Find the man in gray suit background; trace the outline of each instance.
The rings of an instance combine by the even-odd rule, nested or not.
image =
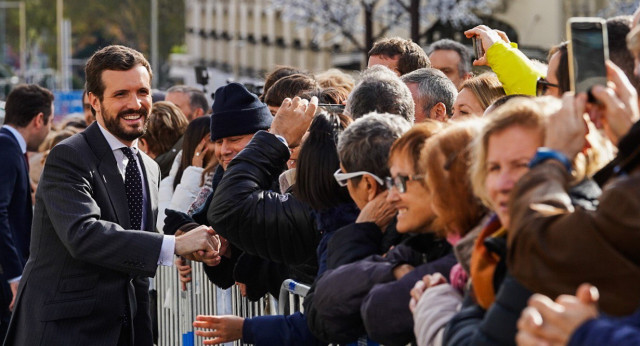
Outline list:
[[[163,235],[154,232],[157,214],[157,193],[160,179],[158,164],[137,149],[137,138],[144,133],[151,106],[151,68],[140,52],[122,46],[108,46],[95,53],[89,60],[85,69],[87,79],[86,88],[97,121],[82,132],[58,144],[50,153],[43,171],[36,197],[29,259],[23,273],[5,345],[153,345],[149,312],[148,277],[153,276],[158,265],[172,265],[174,254],[187,255],[197,251],[204,257],[218,256],[219,244],[210,228],[202,226],[179,237]]]

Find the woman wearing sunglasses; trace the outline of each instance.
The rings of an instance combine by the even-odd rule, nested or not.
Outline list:
[[[374,254],[381,255],[400,242],[402,237],[395,229],[395,210],[386,200],[386,191],[384,178],[390,174],[387,165],[382,163],[387,162],[390,149],[394,141],[402,136],[411,127],[410,123],[398,116],[389,114],[370,113],[354,122],[341,136],[338,145],[340,160],[340,168],[334,172],[334,177],[338,184],[347,190],[360,211],[356,222],[337,231],[327,245],[327,268],[336,268],[341,265],[351,263]]]
[[[323,335],[326,342],[350,342],[365,334],[372,340],[388,345],[405,345],[413,340],[411,313],[406,304],[409,291],[415,282],[427,273],[433,273],[441,270],[447,272],[456,262],[451,247],[444,238],[436,234],[432,226],[434,215],[430,207],[429,195],[424,186],[424,171],[418,166],[421,150],[432,135],[444,126],[436,121],[416,125],[392,144],[389,156],[390,171],[392,176],[385,179],[387,201],[398,214],[396,229],[401,234],[411,234],[406,240],[389,251],[385,256],[373,255],[362,260],[327,271],[316,283],[316,293],[313,301],[316,327],[311,329]],[[352,172],[353,176],[361,175],[381,185],[383,180],[365,172]]]

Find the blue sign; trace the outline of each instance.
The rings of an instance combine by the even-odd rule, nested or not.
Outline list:
[[[53,91],[55,97],[54,104],[54,114],[57,116],[63,117],[69,114],[74,113],[83,113],[82,90],[78,90],[74,91]]]

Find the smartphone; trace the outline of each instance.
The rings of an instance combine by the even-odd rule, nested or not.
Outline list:
[[[474,52],[475,54],[475,60],[480,59],[483,55],[484,57],[485,52],[483,47],[481,38],[478,36],[474,36],[472,39]]]
[[[322,104],[318,104],[318,106],[323,108],[329,112],[338,113],[343,113],[345,108],[345,105],[341,104],[324,104],[320,103]]]
[[[568,51],[569,74],[571,90],[576,93],[587,92],[589,95],[589,102],[595,102],[590,92],[591,88],[595,85],[606,85],[607,79],[605,61],[609,59],[608,46],[607,29],[605,20],[601,18],[587,17],[574,17],[567,20],[567,35],[569,40]]]

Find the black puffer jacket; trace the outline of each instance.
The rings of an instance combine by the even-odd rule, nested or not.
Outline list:
[[[315,282],[310,293],[313,299],[305,298],[305,310],[308,316],[307,322],[314,335],[327,342],[349,343],[372,331],[365,328],[368,322],[377,329],[376,334],[385,335],[393,333],[395,337],[399,334],[403,336],[403,340],[384,340],[386,344],[406,344],[413,339],[412,317],[408,307],[409,292],[417,280],[426,274],[441,272],[447,274],[452,266],[456,263],[451,247],[445,240],[435,239],[433,234],[422,234],[411,237],[388,252],[385,257],[373,255],[358,261],[328,270]],[[397,265],[410,264],[416,268],[400,280],[396,280],[392,271]],[[377,327],[393,325],[390,329]],[[385,316],[381,319],[379,317],[381,310]],[[372,298],[371,292],[377,292]],[[377,308],[373,305],[385,305]]]
[[[320,238],[311,214],[311,208],[290,194],[280,194],[272,190],[272,184],[284,170],[285,164],[290,155],[288,148],[273,135],[263,131],[258,131],[247,146],[231,161],[215,193],[207,213],[208,222],[217,232],[243,251],[272,261],[293,265],[315,260],[315,251]]]
[[[341,265],[355,262],[371,255],[380,255],[386,253],[391,247],[400,243],[406,237],[396,231],[396,221],[395,217],[383,233],[374,222],[354,223],[341,228],[333,236],[328,242],[327,257],[327,269],[334,269]]]

